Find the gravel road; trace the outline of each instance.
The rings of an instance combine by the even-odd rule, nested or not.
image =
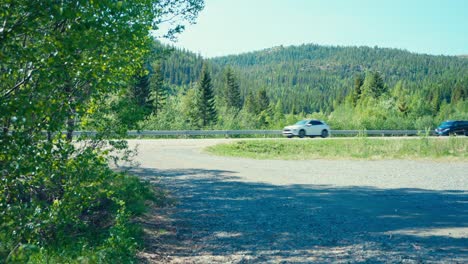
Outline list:
[[[397,160],[367,161],[327,160],[292,161],[272,160],[257,160],[211,156],[203,152],[203,147],[233,141],[228,139],[181,140],[129,140],[131,146],[140,146],[137,160],[141,165],[133,170],[136,174],[162,185],[169,190],[176,201],[172,206],[155,210],[142,221],[148,234],[147,248],[138,254],[144,263],[366,263],[468,263],[468,162],[444,162]]]

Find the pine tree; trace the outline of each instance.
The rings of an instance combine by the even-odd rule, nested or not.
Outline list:
[[[148,73],[141,76],[138,76],[135,84],[130,91],[129,95],[134,101],[138,106],[145,108],[150,107],[147,103],[148,97],[149,99],[150,89],[150,73]]]
[[[372,72],[370,72],[366,73],[366,78],[365,76],[364,82],[361,89],[362,93],[362,96],[366,96],[374,98],[379,98],[382,94],[386,92],[386,87],[383,81],[383,79],[380,73],[376,71]]]
[[[270,101],[268,95],[267,97],[266,89],[262,88],[264,89],[259,90],[257,94],[258,109],[257,111],[259,112],[258,117],[258,123],[262,126],[260,127],[265,128],[269,125],[271,118],[271,114]]]
[[[433,113],[437,113],[439,111],[441,103],[441,94],[440,89],[435,89],[432,93],[432,99],[430,103],[431,107],[433,111]]]
[[[259,90],[257,95],[258,107],[258,112],[260,112],[268,110],[270,102],[269,98],[266,92],[266,89],[262,89],[260,90]]]
[[[186,94],[182,96],[181,103],[181,109],[185,119],[186,128],[191,129],[200,129],[202,121],[201,120],[200,101],[201,97],[200,94],[200,90],[195,88],[191,84],[191,87],[187,90]]]
[[[409,93],[406,87],[402,81],[399,81],[395,86],[392,91],[392,94],[396,101],[396,105],[398,109],[398,111],[404,114],[406,116],[409,111],[409,102],[408,104]]]
[[[463,87],[463,84],[461,83],[457,83],[452,93],[451,100],[451,101],[455,103],[456,102],[467,99],[468,97],[468,86]]]
[[[258,114],[258,106],[257,101],[254,95],[250,90],[247,94],[244,104],[243,109],[249,113],[256,114]]]
[[[240,110],[242,106],[242,101],[240,92],[240,88],[238,83],[231,68],[228,67],[225,74],[225,92],[224,96],[225,102],[227,107],[237,109],[235,110]]]
[[[145,118],[151,111],[151,105],[148,101],[150,93],[150,71],[142,72],[134,77],[135,78],[133,84],[128,86],[124,94],[116,99],[111,105],[111,108],[114,113],[115,118],[120,127],[127,129],[137,129],[138,127],[137,123]],[[67,119],[68,131],[67,137],[71,140],[71,132],[73,132],[74,123],[74,119]]]
[[[354,84],[354,88],[351,94],[351,101],[354,107],[355,106],[356,106],[358,101],[361,97],[362,90],[362,86],[364,82],[362,75],[359,75],[355,77]]]
[[[274,122],[278,125],[282,126],[283,121],[284,123],[284,117],[282,100],[280,99],[279,99],[276,104],[274,108],[273,119],[274,117]]]
[[[164,86],[164,78],[160,62],[153,65],[153,73],[150,79],[150,92],[148,102],[152,107],[152,112],[156,114],[162,109],[167,99],[167,92]]]
[[[200,80],[198,86],[200,99],[198,108],[199,106],[201,116],[202,126],[205,127],[216,122],[217,112],[215,106],[215,101],[213,92],[212,88],[211,77],[206,64],[204,64],[202,70]]]

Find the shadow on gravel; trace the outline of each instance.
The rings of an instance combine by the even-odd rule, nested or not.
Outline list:
[[[279,186],[259,183],[241,182],[229,171],[207,170],[176,170],[164,171],[140,168],[133,172],[151,181],[156,181],[166,186],[178,200],[175,210],[170,216],[170,224],[175,231],[166,235],[167,243],[178,243],[163,249],[149,246],[146,252],[164,250],[175,259],[189,263],[218,262],[293,262],[298,263],[321,262],[444,262],[457,263],[468,262],[468,193],[459,191],[433,191],[417,189],[380,189],[364,187],[348,187],[342,188],[320,185],[297,185]]]

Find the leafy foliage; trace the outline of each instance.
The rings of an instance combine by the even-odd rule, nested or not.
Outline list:
[[[61,1],[31,1],[19,0],[0,2],[0,103],[0,262],[40,263],[103,262],[127,263],[133,260],[137,244],[137,230],[128,220],[141,212],[145,202],[154,196],[149,186],[130,176],[112,171],[107,164],[117,150],[127,153],[125,142],[102,141],[135,125],[139,117],[148,115],[151,102],[144,98],[152,97],[151,80],[143,67],[153,41],[149,30],[156,29],[161,21],[172,16],[191,20],[203,6],[203,0]],[[77,143],[71,142],[74,129],[80,127],[93,127],[99,132],[95,139]],[[179,31],[183,28],[175,24],[168,33]]]
[[[134,229],[129,221],[130,217],[143,213],[144,202],[154,198],[150,188],[136,178],[112,171],[108,166],[108,160],[92,146],[77,149],[62,138],[56,138],[51,142],[47,142],[2,152],[2,194],[0,198],[1,220],[1,230],[0,259],[7,262],[28,261],[41,263],[48,259],[54,262],[66,262],[79,256],[91,260],[95,258],[127,262],[132,259],[136,246],[138,233],[129,232]],[[68,247],[74,250],[69,251]]]

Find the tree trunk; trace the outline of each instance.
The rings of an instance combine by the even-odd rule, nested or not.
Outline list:
[[[66,137],[67,141],[71,142],[73,137],[73,133],[75,128],[75,120],[73,114],[70,114],[67,120],[67,130]]]

